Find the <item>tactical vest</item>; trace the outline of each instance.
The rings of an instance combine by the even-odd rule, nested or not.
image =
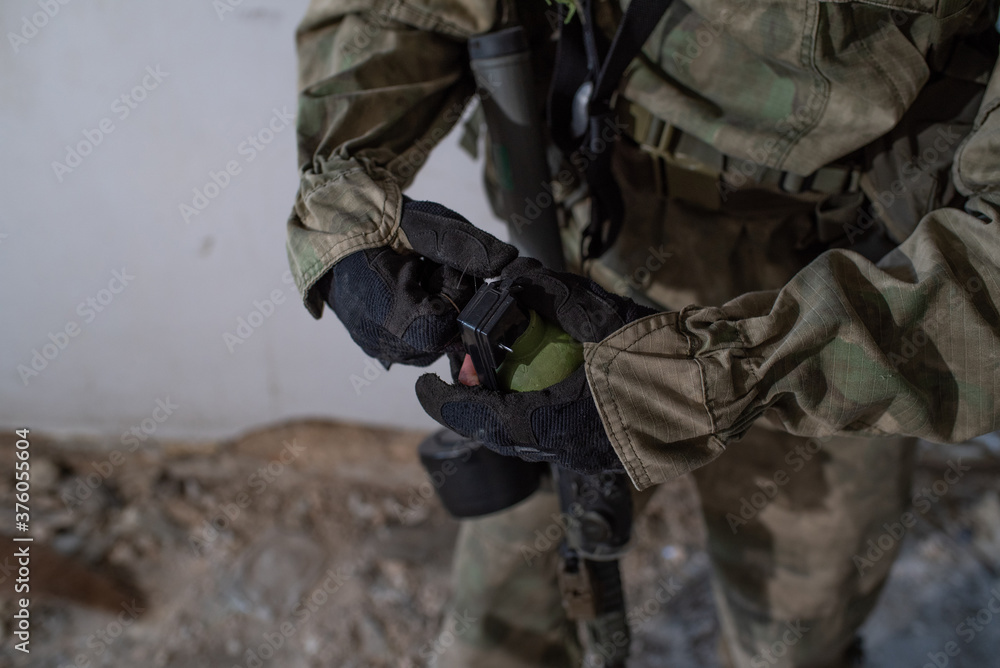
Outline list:
[[[845,52],[877,43],[910,68],[873,81],[872,105],[866,116],[857,111],[856,132],[832,133],[832,139],[820,141],[841,125],[851,129],[851,118],[829,120],[827,107],[850,109],[855,93],[839,84],[837,77],[850,82],[851,72],[824,74],[824,65],[792,69],[792,55],[803,44],[784,44],[781,34],[773,37],[775,53],[769,56],[766,42],[753,37],[753,20],[779,22],[775,13],[747,18],[748,0],[684,3],[676,0],[622,77],[611,100],[613,113],[599,129],[612,169],[625,209],[621,233],[608,252],[586,259],[580,248],[594,209],[586,174],[598,151],[561,153],[551,146],[552,192],[557,202],[567,265],[616,292],[663,307],[720,303],[745,292],[778,288],[815,256],[830,248],[851,248],[875,261],[910,234],[923,215],[937,207],[963,205],[950,180],[951,158],[970,130],[997,54],[996,5],[983,2],[895,2],[891,8],[866,2],[818,2],[785,32],[790,35],[825,28],[811,40],[815,53],[825,48],[816,41],[857,33],[855,44],[844,43]],[[508,5],[507,18],[518,16],[531,37],[540,96],[548,91],[555,58],[551,40],[563,17],[534,1]],[[738,66],[752,73],[787,66],[787,77],[748,79],[745,91],[693,90],[684,78],[711,81],[711,70],[727,67],[718,54],[740,54],[760,60]],[[610,41],[622,13],[616,4],[604,2],[594,4],[594,19]],[[495,169],[487,160],[485,180],[492,202],[496,202]],[[881,99],[896,87],[894,107]],[[876,76],[859,68],[857,77]],[[802,9],[788,2],[789,14]]]

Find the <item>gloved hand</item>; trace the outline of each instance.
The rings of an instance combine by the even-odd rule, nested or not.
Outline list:
[[[426,366],[434,362],[444,353],[462,351],[456,315],[475,292],[478,279],[497,276],[518,254],[515,248],[478,229],[457,213],[439,204],[404,198],[401,227],[415,253],[403,255],[387,247],[358,251],[338,261],[324,278],[320,288],[327,303],[345,325],[354,340],[366,353],[387,365],[397,363]]]
[[[611,446],[598,413],[583,366],[565,379],[543,390],[531,392],[509,392],[491,391],[479,386],[449,385],[433,374],[426,374],[417,380],[416,393],[423,407],[436,421],[460,434],[477,439],[499,454],[535,461],[553,462],[565,468],[585,474],[607,471],[624,472],[624,467]],[[517,258],[502,271],[501,278],[519,287],[516,299],[522,307],[534,310],[543,318],[559,324],[570,335],[580,342],[598,342],[627,323],[655,312],[628,299],[608,293],[590,280],[576,275],[549,271],[531,258]]]

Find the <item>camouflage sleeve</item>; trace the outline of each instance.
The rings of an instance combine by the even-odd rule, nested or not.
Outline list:
[[[298,137],[300,185],[287,226],[287,251],[292,273],[308,310],[318,319],[324,303],[312,286],[336,261],[356,250],[387,245],[402,251],[408,244],[398,225],[401,205],[401,189],[408,185],[432,148],[456,123],[473,91],[465,44],[469,35],[488,30],[493,22],[493,4],[487,0],[435,0],[430,7],[413,0],[313,0],[296,34],[299,63]]]
[[[962,143],[953,166],[953,180],[968,200],[965,211],[946,207],[929,213],[899,247],[875,264],[850,251],[829,251],[804,268],[780,291],[749,293],[716,308],[695,307],[648,317],[632,323],[599,343],[585,345],[586,371],[608,435],[639,489],[697,468],[720,454],[729,440],[739,438],[760,415],[779,428],[798,435],[823,436],[832,434],[911,435],[942,443],[957,442],[1000,428],[1000,107],[1000,72],[995,68],[971,134]]]

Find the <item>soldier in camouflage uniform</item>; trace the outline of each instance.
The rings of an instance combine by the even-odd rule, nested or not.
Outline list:
[[[572,158],[553,177],[568,265],[608,290],[661,312],[622,319],[620,328],[585,344],[586,386],[612,451],[639,490],[694,470],[708,531],[726,664],[736,667],[850,665],[855,632],[872,608],[895,556],[895,547],[874,562],[856,559],[909,508],[914,437],[952,443],[1000,428],[1000,287],[996,258],[1000,257],[1000,74],[991,74],[997,54],[996,5],[985,0],[837,0],[819,1],[678,0],[671,5],[618,87],[613,167],[626,204],[623,232],[607,255],[581,259],[579,238],[590,211]],[[301,187],[288,226],[288,255],[307,309],[319,318],[325,301],[338,308],[335,268],[381,248],[406,270],[382,269],[383,282],[406,273],[413,248],[427,254],[406,225],[402,193],[434,144],[456,123],[474,91],[464,42],[503,25],[516,10],[531,39],[540,92],[551,74],[553,24],[539,0],[313,0],[299,31]],[[551,550],[528,560],[523,549],[553,522],[555,495],[542,492],[505,513],[464,523],[457,547],[453,609],[475,619],[435,661],[441,666],[579,666],[580,648],[560,606]],[[410,340],[392,359],[425,365],[449,349],[421,350]],[[622,11],[618,3],[596,2],[596,23],[610,35]],[[338,311],[359,343],[372,353],[372,333]],[[483,276],[495,275],[506,260],[476,267]]]

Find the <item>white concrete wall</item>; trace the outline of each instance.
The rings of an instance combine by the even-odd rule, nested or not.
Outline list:
[[[277,110],[295,111],[294,30],[307,1],[245,0],[219,17],[220,0],[176,0],[169,2],[6,0],[0,6],[0,146],[3,152],[0,198],[0,425],[116,435],[152,416],[158,400],[178,406],[157,428],[156,437],[218,437],[285,417],[311,415],[407,426],[432,427],[413,395],[412,384],[421,371],[397,366],[357,392],[350,376],[364,377],[367,360],[331,313],[316,323],[300,304],[294,286],[285,281],[284,225],[297,184],[293,125],[284,126],[260,152],[239,148],[247,137],[266,128]],[[409,194],[446,203],[495,232],[501,228],[487,213],[478,167],[458,149],[455,132],[434,155]],[[241,172],[189,223],[178,208],[232,160]],[[274,292],[283,301],[253,334],[230,353],[223,337]],[[89,136],[100,141],[70,172],[52,165],[67,162],[67,149]],[[36,375],[23,376],[35,353],[52,357]],[[116,100],[146,82],[133,109]],[[129,277],[125,286],[112,279],[123,270]],[[51,18],[41,14],[43,4],[57,10]],[[87,299],[105,300],[99,311]],[[44,24],[34,32],[24,22]]]

